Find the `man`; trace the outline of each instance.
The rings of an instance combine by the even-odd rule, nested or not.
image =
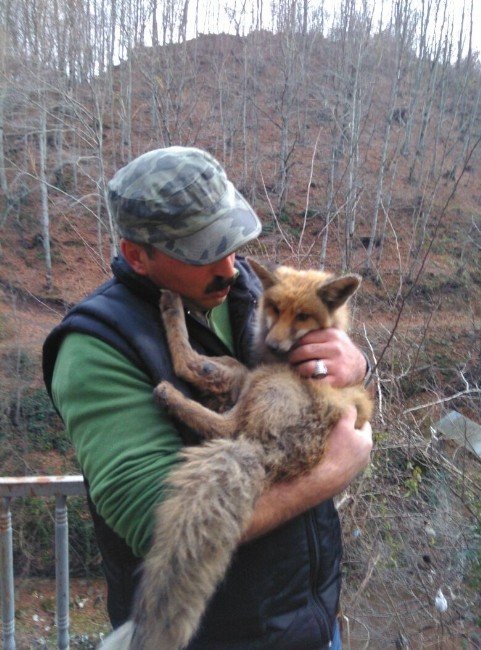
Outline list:
[[[192,389],[174,376],[158,310],[159,289],[167,288],[183,295],[190,337],[197,350],[212,355],[231,354],[249,365],[255,304],[260,290],[256,277],[235,251],[259,235],[261,226],[253,210],[229,182],[220,164],[206,152],[193,148],[173,147],[145,153],[118,172],[109,184],[110,209],[119,231],[121,255],[113,261],[113,278],[75,307],[49,336],[44,347],[44,370],[46,385],[72,439],[87,484],[90,505],[108,584],[108,610],[114,628],[128,618],[142,556],[148,551],[155,505],[162,497],[163,485],[182,445],[199,443],[197,433],[175,423],[153,403],[152,388],[162,379],[168,379],[189,396]],[[242,544],[224,581],[212,601],[190,650],[315,649],[340,646],[336,617],[339,597],[341,548],[339,523],[332,499],[368,464],[372,441],[369,425],[359,431],[354,429],[355,413],[350,413],[332,430],[324,459],[309,475],[272,487],[261,496]],[[324,370],[319,380],[342,386],[361,382],[366,372],[366,359],[343,332],[328,330],[307,335],[289,357],[302,375],[310,376]]]

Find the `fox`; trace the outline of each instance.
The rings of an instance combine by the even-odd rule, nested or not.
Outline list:
[[[286,265],[271,269],[250,258],[249,263],[264,288],[257,307],[255,345],[258,362],[252,370],[230,356],[211,357],[200,354],[190,346],[181,296],[166,290],[161,293],[160,308],[175,374],[211,398],[207,403],[191,400],[165,380],[154,389],[156,399],[172,417],[188,425],[203,437],[202,444],[182,450],[183,462],[170,473],[166,498],[157,506],[152,546],[143,563],[142,574],[131,621],[119,629],[103,647],[130,650],[183,650],[195,634],[208,604],[225,574],[252,516],[258,498],[266,488],[278,481],[287,480],[307,472],[320,462],[329,432],[350,405],[357,408],[356,428],[371,420],[373,401],[364,385],[336,388],[315,378],[304,378],[287,362],[287,355],[302,337],[312,330],[334,327],[347,330],[349,323],[348,301],[360,286],[361,278],[356,273],[339,277],[321,270],[297,270]]]

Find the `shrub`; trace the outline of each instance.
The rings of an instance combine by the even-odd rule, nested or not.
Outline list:
[[[15,499],[12,503],[12,516],[14,532],[14,556],[15,576],[37,576],[50,577],[55,574],[55,550],[54,546],[55,532],[54,522],[55,518],[55,499],[31,497],[23,499]],[[69,529],[70,576],[97,575],[100,571],[100,557],[85,497],[71,497],[67,499]]]

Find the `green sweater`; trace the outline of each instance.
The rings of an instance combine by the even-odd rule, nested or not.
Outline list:
[[[92,499],[99,513],[116,533],[125,539],[136,555],[144,556],[149,547],[153,524],[152,510],[162,497],[163,486],[168,473],[179,460],[178,453],[182,443],[173,421],[154,402],[151,384],[147,376],[115,349],[98,339],[84,334],[72,333],[65,338],[58,355],[52,382],[53,401],[61,414],[83,472],[89,482]],[[232,342],[226,303],[211,311],[210,326],[232,350]]]

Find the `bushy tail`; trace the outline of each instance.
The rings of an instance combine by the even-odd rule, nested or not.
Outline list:
[[[99,645],[98,650],[130,650],[133,627],[132,622],[129,621],[118,628],[106,637],[104,641]]]
[[[219,439],[184,451],[185,462],[173,471],[169,482],[173,490],[158,507],[153,545],[144,563],[143,572],[134,614],[134,632],[131,648],[137,650],[178,650],[185,647],[195,632],[208,602],[225,573],[253,511],[255,502],[262,490],[265,476],[262,447],[257,443],[240,439],[234,440]]]

